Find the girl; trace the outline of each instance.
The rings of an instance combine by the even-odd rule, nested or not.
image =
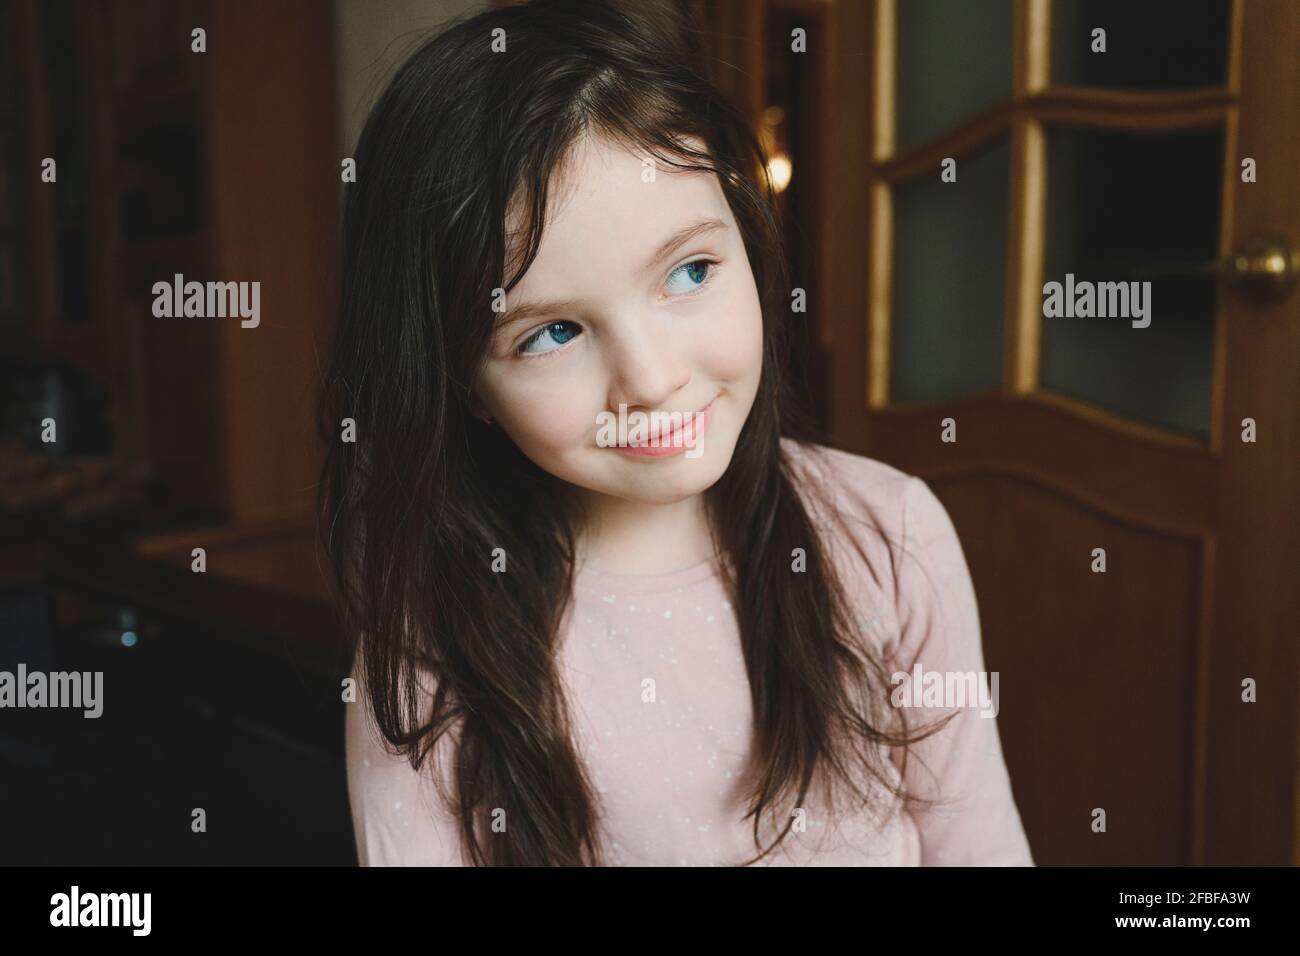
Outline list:
[[[619,3],[544,1],[468,18],[423,45],[396,74],[363,129],[345,205],[343,307],[320,417],[329,450],[322,481],[322,519],[350,630],[359,636],[345,727],[349,792],[360,863],[465,865],[1032,864],[992,718],[970,706],[909,708],[912,671],[981,674],[983,665],[975,596],[952,524],[928,486],[881,463],[806,441],[783,384],[789,294],[759,145],[742,118],[697,74],[681,23]],[[638,413],[682,425],[675,434],[610,435],[609,416]]]

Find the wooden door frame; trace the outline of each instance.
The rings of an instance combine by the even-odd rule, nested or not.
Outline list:
[[[1038,391],[1045,194],[1045,121],[1122,129],[1223,127],[1226,157],[1249,156],[1275,174],[1267,191],[1242,187],[1235,162],[1224,162],[1220,254],[1248,235],[1277,230],[1299,241],[1300,195],[1293,172],[1300,160],[1294,123],[1277,123],[1278,115],[1300,116],[1300,62],[1283,57],[1284,42],[1261,42],[1267,37],[1300,37],[1300,8],[1287,0],[1234,0],[1227,88],[1154,93],[1050,88],[1049,47],[1021,41],[1050,28],[1049,0],[1017,0],[1013,95],[932,141],[894,156],[895,0],[832,4],[832,31],[839,103],[830,181],[845,184],[828,223],[834,255],[828,291],[834,322],[832,433],[836,445],[885,460],[928,479],[975,473],[1012,474],[1048,486],[1125,522],[1190,538],[1202,554],[1190,862],[1289,864],[1300,862],[1296,638],[1300,635],[1300,590],[1288,579],[1300,565],[1300,524],[1289,514],[1300,488],[1300,362],[1286,369],[1276,356],[1300,354],[1300,294],[1267,311],[1224,299],[1216,319],[1211,428],[1207,441],[1178,436]],[[889,406],[892,184],[1004,135],[1011,139],[1012,185],[1002,388],[949,401]],[[933,436],[947,414],[962,419],[962,465],[955,470]],[[1260,469],[1260,445],[1240,442],[1240,421],[1247,416],[1268,424],[1271,467]],[[1153,470],[1116,484],[1116,463],[1140,453]],[[1241,703],[1241,679],[1258,680],[1259,703]],[[1039,446],[1065,450],[1065,454],[1040,455]]]
[[[1300,516],[1300,334],[1300,292],[1267,309],[1225,296],[1216,366],[1219,441],[1216,512],[1229,520],[1219,526],[1214,569],[1210,674],[1216,675],[1206,712],[1206,863],[1300,864],[1300,733],[1297,646],[1300,641]],[[1264,232],[1280,232],[1300,243],[1300,138],[1295,120],[1300,108],[1300,6],[1290,0],[1235,0],[1234,33],[1251,55],[1233,58],[1232,88],[1240,105],[1228,114],[1228,133],[1232,162],[1225,162],[1225,179],[1232,187],[1223,213],[1232,237],[1224,246]],[[1240,183],[1239,160],[1249,155],[1266,173],[1267,190]],[[1255,417],[1262,434],[1254,445],[1240,441],[1241,421]],[[1249,676],[1258,682],[1258,704],[1241,703],[1241,681]],[[1277,452],[1260,456],[1269,445]]]

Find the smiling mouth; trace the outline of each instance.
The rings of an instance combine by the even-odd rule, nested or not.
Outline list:
[[[717,398],[713,400],[698,411],[682,413],[650,413],[656,416],[667,416],[670,423],[673,415],[680,415],[684,420],[680,426],[669,432],[651,436],[648,440],[635,442],[629,441],[609,446],[626,456],[641,458],[663,458],[675,456],[687,449],[687,458],[697,458],[702,452],[702,437],[709,425]]]
[[[695,412],[673,413],[659,413],[671,422],[673,414],[680,414],[682,419],[682,425],[670,432],[662,433],[639,442],[628,442],[615,447],[636,449],[666,447],[671,447],[681,442],[682,438],[693,430],[698,432],[703,424],[705,415],[713,406],[716,398]]]

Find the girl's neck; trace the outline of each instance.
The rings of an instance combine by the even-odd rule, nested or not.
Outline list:
[[[592,493],[586,496],[582,525],[577,542],[577,563],[579,568],[590,567],[605,573],[625,575],[651,575],[668,573],[698,564],[714,556],[714,546],[709,532],[703,493],[664,505],[649,505]]]

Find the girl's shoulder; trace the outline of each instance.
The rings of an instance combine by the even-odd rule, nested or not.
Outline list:
[[[946,509],[923,480],[877,460],[832,447],[782,438],[782,447],[798,478],[795,482],[815,522],[824,533],[831,559],[851,591],[876,610],[873,617],[893,644],[911,610],[931,608],[936,598],[936,585],[964,595],[969,589],[969,577],[958,537]]]
[[[883,462],[834,447],[782,437],[780,445],[802,479],[799,483],[801,492],[821,491],[821,496],[804,494],[806,498],[821,498],[843,517],[865,524],[891,538],[902,535],[910,497],[914,493],[912,486],[920,480]]]

